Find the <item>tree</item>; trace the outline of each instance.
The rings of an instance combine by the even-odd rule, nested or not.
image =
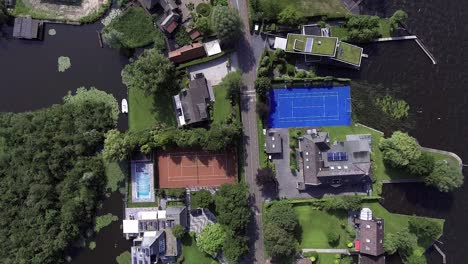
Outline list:
[[[407,167],[408,170],[410,174],[415,176],[418,177],[428,176],[433,171],[435,164],[435,160],[433,156],[425,152],[422,152],[419,158],[410,161]]]
[[[297,216],[294,210],[290,204],[285,202],[278,202],[272,204],[266,211],[265,217],[265,221],[274,225],[286,231],[291,234],[293,234],[296,232],[299,225],[299,221]]]
[[[442,226],[438,223],[432,220],[430,220],[426,218],[411,218],[409,221],[409,231],[417,236],[419,241],[428,241],[428,240],[432,241],[438,238],[442,233]]]
[[[221,225],[217,223],[218,224],[210,224],[205,227],[197,238],[196,243],[199,249],[208,254],[214,257],[222,247],[225,239],[226,235],[225,231]]]
[[[261,77],[256,80],[255,85],[256,90],[262,100],[262,101],[266,101],[266,95],[269,90],[270,90],[271,86],[271,82],[270,78],[266,77]]]
[[[191,200],[192,208],[209,208],[213,203],[213,198],[211,193],[207,190],[201,190],[191,194]]]
[[[394,234],[392,233],[385,237],[384,242],[384,246],[386,253],[393,254],[398,251],[403,257],[410,256],[413,252],[417,245],[417,236],[411,233],[406,229],[401,231]]]
[[[272,223],[266,223],[264,227],[264,237],[265,249],[268,254],[274,258],[281,258],[295,255],[297,243],[296,239],[289,233],[285,230],[279,227]]]
[[[5,23],[7,22],[8,18],[8,13],[5,7],[4,2],[5,1],[1,1],[0,4],[0,26]]]
[[[277,19],[278,15],[279,14],[281,10],[281,6],[279,5],[278,4],[276,0],[260,0],[260,8],[262,12],[264,18],[265,18],[269,20],[273,20]]]
[[[209,33],[210,29],[209,23],[209,19],[206,17],[198,17],[195,22],[194,25],[195,28],[200,31],[204,33]]]
[[[395,131],[390,138],[382,138],[379,144],[379,147],[382,152],[384,162],[385,162],[393,167],[404,167],[408,165],[411,161],[419,158],[421,154],[421,148],[416,139],[410,136],[406,133]]]
[[[444,192],[448,192],[453,190],[462,186],[464,179],[463,175],[458,167],[454,165],[450,164],[445,160],[440,160],[435,163],[433,172],[428,176],[424,180],[426,184],[432,186],[436,187],[439,191]]]
[[[408,15],[405,11],[401,10],[396,10],[390,19],[393,21],[401,23],[402,22],[406,21],[407,17],[408,19]]]
[[[116,129],[112,129],[107,132],[105,136],[103,155],[104,159],[111,161],[118,161],[126,159],[128,155],[128,151],[125,147],[124,142],[124,135],[117,130]]]
[[[215,32],[216,32],[220,41],[225,43],[236,40],[242,33],[243,28],[243,24],[239,16],[238,12],[231,8],[227,6],[214,6],[211,17],[211,23]]]
[[[186,231],[184,227],[179,224],[178,224],[173,227],[172,228],[172,232],[175,238],[180,239],[185,235]]]
[[[226,235],[222,249],[223,255],[228,261],[230,263],[239,263],[240,258],[244,255],[248,253],[248,238],[243,236],[238,236],[233,233],[234,232],[228,231],[230,232],[226,232]]]
[[[176,74],[176,70],[173,64],[164,56],[155,49],[150,49],[143,52],[137,60],[130,64],[126,65],[122,72],[122,79],[129,89],[141,89],[148,95],[158,95],[162,94],[171,95],[175,93],[179,90]]]
[[[244,184],[223,184],[218,191],[215,196],[216,212],[217,210],[218,215],[217,219],[219,223],[225,225],[228,229],[232,230],[235,234],[240,235],[244,233],[247,226],[249,222],[251,211],[250,213],[248,202],[248,198],[249,196],[247,186]]]
[[[259,185],[263,186],[268,185],[274,183],[278,182],[277,181],[273,171],[270,167],[266,167],[264,168],[259,168],[257,172],[256,179],[256,183]]]
[[[109,28],[109,29],[103,31],[101,35],[102,37],[103,42],[111,48],[119,49],[124,47],[122,40],[124,36],[123,33],[113,28]]]
[[[278,18],[279,23],[283,24],[292,25],[298,25],[304,22],[305,20],[304,14],[298,10],[295,6],[291,5],[289,5],[279,13]]]
[[[113,95],[99,90],[94,87],[87,89],[85,87],[81,87],[77,89],[75,94],[69,93],[63,99],[66,104],[71,104],[75,107],[86,107],[86,104],[84,102],[88,101],[89,102],[94,102],[100,104],[104,104],[107,108],[112,110],[110,118],[111,118],[116,126],[118,119],[119,112],[120,114],[119,107],[117,101]],[[84,111],[87,109],[81,109]]]
[[[331,229],[326,233],[328,242],[330,246],[336,246],[339,244],[340,238],[340,234],[335,229]]]
[[[424,255],[420,256],[413,254],[402,261],[406,264],[426,264],[427,262],[426,257]]]
[[[241,90],[241,88],[243,85],[242,75],[240,71],[238,69],[237,71],[231,72],[224,77],[219,85],[228,91],[227,94],[227,99],[229,99],[230,100],[232,105],[239,101],[240,94]]]
[[[375,16],[361,15],[354,15],[347,21],[346,25],[348,29],[349,35],[348,39],[351,41],[360,42],[368,42],[375,38],[380,37],[379,28],[379,17]]]

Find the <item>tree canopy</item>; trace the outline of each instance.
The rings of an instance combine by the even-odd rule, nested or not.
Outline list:
[[[219,223],[224,225],[237,234],[243,234],[249,222],[251,213],[249,209],[248,202],[248,195],[249,197],[247,186],[244,184],[223,184],[218,191],[215,196],[216,212],[217,210],[218,215],[217,219]]]
[[[242,75],[240,71],[239,70],[228,73],[225,77],[224,77],[219,85],[220,86],[221,86],[228,91],[227,95],[227,99],[229,99],[233,105],[237,102],[239,101],[240,96],[241,88],[243,85]]]
[[[98,204],[104,193],[105,179],[103,163],[97,152],[104,139],[104,133],[116,125],[112,117],[114,109],[107,96],[96,96],[96,91],[81,90],[76,96],[67,96],[64,104],[32,112],[20,113],[0,113],[0,138],[4,139],[5,148],[0,156],[0,204],[0,226],[0,241],[3,245],[0,249],[0,259],[6,263],[59,263],[64,261],[64,253],[72,243],[85,236],[85,231],[92,226]]]
[[[172,229],[172,232],[175,238],[180,239],[185,235],[186,231],[184,227],[178,224],[179,225],[175,225]]]
[[[439,191],[444,192],[448,192],[454,189],[461,187],[464,181],[464,177],[459,168],[455,165],[453,165],[444,160],[440,160],[435,163],[434,169],[431,174],[424,179],[425,183],[428,185],[436,187]]]
[[[422,152],[419,158],[410,161],[407,167],[409,173],[417,177],[426,176],[428,176],[433,171],[435,164],[435,159],[432,155],[428,154],[430,153]]]
[[[410,162],[419,158],[421,154],[421,148],[416,139],[410,136],[406,133],[395,131],[390,138],[382,138],[379,144],[379,148],[380,148],[383,154],[383,160],[388,164],[394,167],[403,167],[407,166]]]
[[[398,251],[402,257],[403,256],[405,258],[413,254],[413,252],[418,243],[416,234],[411,233],[407,230],[403,230],[396,233],[392,233],[385,237],[384,242],[384,248],[389,254],[393,254]]]
[[[227,6],[215,6],[212,11],[211,21],[213,28],[217,34],[219,39],[223,42],[228,42],[233,41],[237,38],[241,36],[243,29],[243,24],[241,20],[237,11]]]
[[[129,89],[142,89],[148,95],[168,94],[171,95],[175,94],[179,89],[176,76],[176,71],[174,65],[163,55],[155,49],[144,50],[143,54],[139,56],[137,60],[125,66],[122,72],[122,79]]]
[[[208,254],[214,257],[220,249],[221,249],[225,239],[226,235],[225,231],[220,224],[210,224],[203,229],[198,237],[197,236],[196,242],[199,249]]]
[[[347,28],[348,28],[349,32],[348,40],[356,42],[368,42],[380,36],[379,29],[379,22],[380,18],[376,16],[360,15],[355,15],[350,17],[346,24]]]
[[[409,221],[409,231],[417,236],[419,241],[432,241],[438,239],[440,235],[441,235],[443,230],[441,225],[438,222],[424,218],[411,218]]]
[[[226,234],[225,240],[222,248],[223,254],[223,256],[227,259],[229,263],[233,263],[234,264],[239,263],[240,258],[244,255],[248,253],[248,238],[243,236],[239,236],[235,234],[231,231],[227,231]]]
[[[298,25],[304,22],[305,21],[305,17],[303,13],[294,6],[293,5],[289,5],[278,14],[278,22],[282,24],[291,25]]]
[[[7,22],[8,18],[8,13],[5,7],[5,3],[6,2],[2,1],[0,3],[0,26],[6,22]]]
[[[191,202],[192,208],[208,208],[212,205],[214,201],[211,193],[207,190],[203,190],[205,189],[196,192],[192,192],[191,197]]]

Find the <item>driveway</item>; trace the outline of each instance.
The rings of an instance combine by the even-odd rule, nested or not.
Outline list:
[[[231,71],[235,71],[237,68],[237,57],[235,53],[231,53],[229,56],[236,57],[235,60],[231,59],[231,67],[232,68],[228,69],[227,64],[228,60],[228,55],[202,64],[200,64],[193,66],[188,69],[193,78],[196,73],[203,73],[209,84],[209,85],[214,86],[218,85],[225,76]]]

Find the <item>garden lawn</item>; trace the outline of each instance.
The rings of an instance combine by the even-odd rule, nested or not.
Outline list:
[[[114,29],[122,33],[123,33],[122,43],[128,48],[133,48],[142,47],[153,43],[155,37],[157,33],[151,17],[145,12],[143,8],[139,7],[132,7],[123,14],[117,18],[113,20],[109,26],[103,30]]]
[[[335,263],[335,254],[319,253],[318,262],[320,264],[330,264]]]
[[[220,123],[227,120],[232,114],[233,106],[232,108],[231,103],[229,99],[227,99],[227,95],[228,89],[227,91],[226,87],[219,85],[221,86],[217,86],[213,87],[215,98],[215,100],[213,108],[213,121],[216,123]]]
[[[348,36],[348,30],[346,27],[342,26],[331,26],[331,28],[330,32],[332,37],[336,37],[340,39],[341,40],[346,41],[346,40]]]
[[[279,0],[274,3],[279,6],[281,11],[287,7],[287,6],[291,5],[295,7],[308,17],[319,16],[325,16],[332,18],[343,17],[351,13],[344,7],[341,0]]]
[[[129,103],[129,126],[131,131],[139,131],[152,128],[157,123],[161,124],[162,123],[171,126],[176,126],[176,119],[172,104],[172,97],[162,95],[155,98],[146,95],[142,89],[128,88]]]
[[[386,209],[378,202],[374,202],[372,203],[364,203],[362,207],[367,207],[371,209],[374,217],[381,218],[385,219],[385,235],[392,233],[396,233],[400,231],[409,227],[409,220],[413,218],[420,219],[424,218],[429,219],[435,221],[443,227],[445,220],[441,219],[413,216],[399,214],[391,213]],[[419,249],[416,250],[419,252],[423,252],[431,245],[433,241],[424,241],[418,245]],[[443,234],[441,232],[440,236]]]
[[[381,39],[382,38],[392,37],[391,30],[391,24],[389,19],[380,19],[379,24],[379,31],[381,35]]]
[[[347,243],[353,241],[341,226],[343,224],[347,225],[347,215],[346,211],[325,211],[316,209],[309,205],[295,205],[294,209],[298,217],[300,225],[302,229],[302,239],[300,242],[300,248],[334,248],[328,244],[327,233],[330,230],[334,230],[340,234],[340,244],[335,248],[347,248]]]
[[[205,253],[199,250],[194,239],[192,239],[187,233],[182,239],[182,254],[184,257],[184,264],[190,264],[211,263],[213,262],[217,263],[215,260]]]

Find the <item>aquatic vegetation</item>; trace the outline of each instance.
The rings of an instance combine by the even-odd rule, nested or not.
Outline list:
[[[49,28],[48,33],[50,36],[55,36],[56,34],[56,30],[54,29],[50,29]]]
[[[111,224],[112,222],[117,221],[118,221],[118,217],[109,213],[107,214],[96,217],[96,224],[94,229],[97,233],[98,232],[103,228]]]
[[[63,72],[71,67],[71,62],[69,57],[61,56],[58,59],[58,70],[59,72]]]
[[[101,20],[101,22],[104,26],[108,26],[112,21],[113,20],[118,17],[122,14],[122,11],[119,9],[112,9],[106,17]]]
[[[399,120],[397,119],[402,119],[407,117],[408,116],[409,106],[404,100],[399,100],[395,99],[388,95],[384,96],[386,97],[381,98],[377,98],[375,102],[377,106],[379,106],[383,112],[387,113],[388,114],[393,118]]]
[[[90,248],[88,249],[94,250],[96,247],[96,242],[92,241],[90,242],[88,247]]]
[[[126,251],[124,252],[118,256],[116,258],[116,262],[119,264],[130,264],[131,262],[131,256],[129,251]]]

